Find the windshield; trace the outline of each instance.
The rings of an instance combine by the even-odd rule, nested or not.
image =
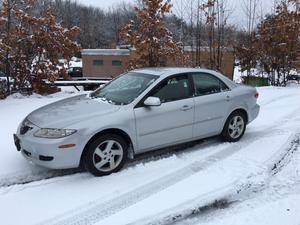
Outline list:
[[[121,105],[125,105],[130,103],[136,98],[154,82],[158,77],[158,76],[147,74],[129,72],[117,78],[109,83],[103,88],[97,90],[91,94],[91,98],[99,98],[104,101],[106,101],[112,104]]]

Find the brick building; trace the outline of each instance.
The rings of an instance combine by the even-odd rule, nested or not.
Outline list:
[[[84,77],[96,77],[109,78],[114,77],[122,73],[127,69],[129,62],[134,56],[134,50],[124,49],[84,49],[82,52],[83,74]],[[227,50],[223,52],[222,67],[223,72],[228,78],[233,79],[234,63],[235,58],[232,50]],[[209,52],[204,47],[201,51],[201,56],[200,58],[202,68],[208,68]],[[195,53],[190,47],[185,47],[185,52],[189,57],[193,61]],[[164,66],[174,67],[176,64],[170,60],[167,60],[161,63]]]

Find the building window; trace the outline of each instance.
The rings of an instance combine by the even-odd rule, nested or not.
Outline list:
[[[122,61],[118,60],[113,60],[112,62],[112,66],[122,66]]]
[[[93,60],[93,65],[96,66],[102,66],[103,64],[103,60]]]

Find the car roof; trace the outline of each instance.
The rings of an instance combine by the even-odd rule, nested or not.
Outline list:
[[[147,74],[151,74],[159,76],[168,76],[172,74],[176,74],[192,72],[204,72],[211,73],[216,71],[214,71],[202,68],[198,68],[180,67],[156,67],[154,68],[148,68],[136,69],[132,71],[135,72],[143,73]]]
[[[156,75],[162,77],[160,78],[165,78],[171,75],[179,74],[184,73],[198,72],[204,73],[208,73],[212,74],[216,76],[222,80],[228,85],[232,88],[237,86],[236,85],[232,80],[231,80],[224,75],[221,74],[221,73],[211,70],[202,68],[182,67],[154,67],[152,68],[148,68],[136,69],[131,72],[134,72],[148,74]]]

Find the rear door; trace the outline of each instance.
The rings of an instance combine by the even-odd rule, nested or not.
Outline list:
[[[134,110],[136,122],[137,136],[139,150],[144,151],[163,146],[179,143],[186,140],[192,139],[193,135],[194,102],[190,82],[187,75],[176,75],[163,81],[151,91],[146,97],[152,96],[160,98],[162,104],[159,106],[154,106],[150,107],[139,104]]]
[[[231,98],[230,88],[226,86],[226,84],[214,75],[206,73],[193,73],[192,76],[195,91],[194,95],[195,107],[195,118],[193,130],[194,134],[194,137],[206,137],[219,134],[223,128],[223,124],[226,119],[231,103],[230,104]]]

